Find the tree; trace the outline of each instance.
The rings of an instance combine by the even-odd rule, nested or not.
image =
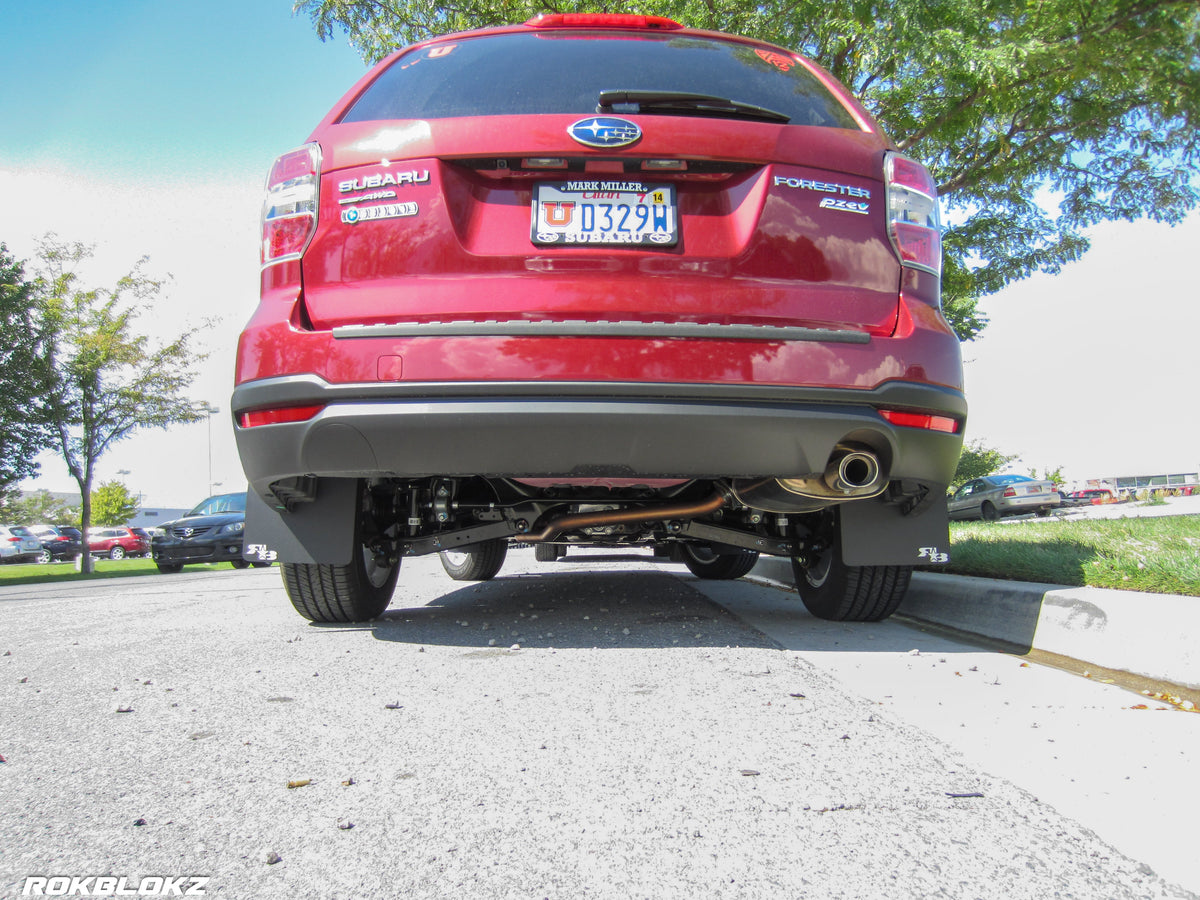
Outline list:
[[[111,481],[103,484],[92,493],[90,506],[92,523],[103,526],[115,526],[127,524],[140,507],[137,497],[131,494],[122,482]]]
[[[82,500],[80,515],[85,542],[92,519],[92,485],[97,461],[117,442],[141,428],[160,428],[199,421],[204,415],[199,405],[183,396],[204,356],[191,348],[199,328],[192,328],[166,344],[154,347],[146,336],[134,333],[133,327],[139,308],[156,303],[164,283],[144,274],[145,256],[112,289],[80,287],[78,267],[94,253],[92,248],[79,243],[66,244],[47,234],[39,244],[38,312],[48,331],[44,354],[44,408],[56,448],[79,487]],[[84,554],[84,567],[90,571],[90,558]]]
[[[18,483],[38,471],[37,454],[49,445],[49,434],[44,424],[34,412],[41,402],[40,353],[43,335],[35,310],[35,284],[25,279],[23,265],[12,257],[4,244],[0,242],[0,500],[13,491]]]
[[[1029,476],[1036,480],[1050,481],[1054,485],[1061,485],[1065,480],[1062,473],[1062,465],[1053,469],[1044,468],[1039,475],[1037,467],[1031,467],[1029,471]]]
[[[13,494],[6,498],[0,508],[0,517],[3,521],[13,524],[27,525],[34,524],[69,524],[76,514],[68,505],[55,498],[46,490],[40,490],[36,492],[19,495]]]
[[[950,487],[956,488],[968,481],[995,473],[1010,463],[1018,459],[1018,455],[1008,455],[999,450],[986,447],[980,440],[965,443]]]
[[[637,11],[671,17],[689,25],[747,35],[795,49],[822,64],[864,102],[903,151],[925,162],[935,175],[951,226],[944,238],[946,314],[963,340],[973,338],[987,323],[976,310],[976,300],[1036,271],[1054,273],[1088,249],[1085,229],[1101,221],[1147,218],[1176,224],[1198,205],[1196,170],[1200,163],[1200,6],[1193,0],[888,0],[761,0],[644,0]],[[522,21],[540,12],[624,12],[623,4],[574,0],[549,5],[527,0],[463,0],[450,6],[407,0],[296,0],[294,11],[308,14],[322,40],[341,28],[364,59],[373,62],[402,45],[448,31]]]

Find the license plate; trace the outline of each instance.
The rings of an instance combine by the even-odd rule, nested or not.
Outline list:
[[[647,185],[631,182],[569,181],[536,184],[534,188],[531,233],[532,243],[539,245],[593,245],[674,246],[678,240],[678,218],[674,185]]]

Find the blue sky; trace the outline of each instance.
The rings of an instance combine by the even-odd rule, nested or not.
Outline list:
[[[109,0],[11,0],[2,15],[5,53],[0,54],[0,122],[0,162],[21,165],[51,163],[135,178],[149,171],[182,179],[198,171],[228,173],[252,171],[260,177],[277,153],[303,142],[314,125],[366,68],[345,40],[319,41],[307,17],[293,17],[289,0]]]
[[[211,422],[137,435],[117,445],[100,461],[98,482],[119,479],[152,506],[191,507],[210,490],[236,490],[244,484],[228,414],[236,336],[258,300],[258,216],[264,176],[275,156],[303,142],[328,109],[367,70],[342,37],[323,44],[306,18],[293,18],[289,0],[108,0],[6,0],[1,16],[5,51],[0,60],[0,239],[18,259],[31,260],[43,233],[96,246],[85,280],[109,286],[145,254],[151,275],[171,276],[167,289],[138,322],[141,330],[164,341],[206,318],[216,322],[202,337],[208,357],[199,368],[192,395],[223,410]],[[1200,215],[1174,229],[1149,223],[1103,225],[1093,230],[1094,250],[1057,276],[1035,276],[983,301],[992,323],[981,340],[964,346],[970,416],[966,436],[1022,457],[1018,470],[1063,467],[1069,478],[1200,471],[1200,416],[1196,416],[1196,348],[1200,339],[1200,289],[1195,286],[1193,261],[1200,243]],[[54,456],[42,456],[42,476],[24,487],[74,491],[74,483]]]

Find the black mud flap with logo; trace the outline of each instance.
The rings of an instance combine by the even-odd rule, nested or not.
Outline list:
[[[247,491],[246,518],[243,556],[251,562],[312,563],[345,565],[352,559],[357,509],[357,479],[343,478],[320,479],[318,490],[312,499],[296,503],[287,511],[280,510],[251,488]]]
[[[935,501],[907,515],[900,504],[880,502],[854,502],[842,504],[840,510],[841,548],[843,561],[848,565],[919,565],[944,564],[949,561],[949,520],[945,501]]]

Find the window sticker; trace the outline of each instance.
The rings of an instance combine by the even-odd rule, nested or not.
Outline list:
[[[762,49],[756,49],[755,54],[765,61],[773,65],[782,72],[787,72],[797,64],[794,60],[781,54]]]

